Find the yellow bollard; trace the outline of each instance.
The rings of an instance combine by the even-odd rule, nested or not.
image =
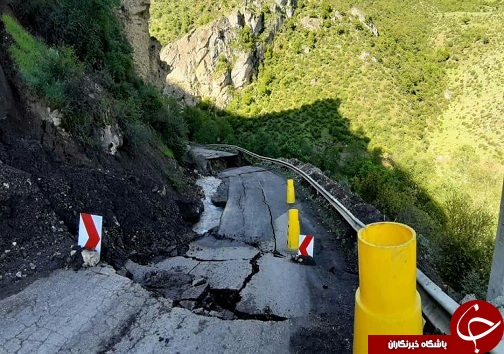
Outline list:
[[[422,318],[420,297],[416,289],[416,232],[408,226],[402,224],[389,222],[382,222],[368,225],[364,228],[358,231],[359,287],[356,292],[355,301],[354,335],[353,354],[368,354],[368,334],[422,334]]]
[[[287,244],[289,249],[293,250],[297,250],[299,246],[300,225],[299,220],[299,214],[298,209],[289,209],[288,228],[288,235]]]
[[[288,179],[287,182],[287,204],[291,204],[295,203],[295,195],[294,186],[294,182],[292,179]]]

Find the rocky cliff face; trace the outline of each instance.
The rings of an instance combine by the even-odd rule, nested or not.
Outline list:
[[[150,0],[121,0],[121,8],[119,12],[119,16],[124,26],[124,32],[133,49],[133,58],[136,72],[145,80],[151,83],[161,90],[164,86],[166,73],[166,66],[159,58],[159,53],[161,49],[160,43],[154,38],[150,36],[148,24],[149,16]]]
[[[286,18],[292,16],[296,4],[296,0],[277,0],[264,7],[264,1],[246,1],[244,7],[203,27],[192,31],[179,40],[164,47],[161,52],[161,59],[168,65],[169,73],[166,78],[165,94],[173,96],[189,105],[197,104],[199,98],[208,97],[214,99],[216,105],[222,107],[230,100],[229,88],[240,88],[248,84],[257,71],[267,46],[272,40]]]

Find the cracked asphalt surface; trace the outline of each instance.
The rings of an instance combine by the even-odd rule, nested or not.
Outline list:
[[[300,210],[301,233],[315,235],[315,266],[306,266],[292,262],[286,246],[288,207],[285,202],[285,178],[264,168],[248,166],[223,171],[217,176],[228,184],[228,197],[218,230],[192,242],[184,254],[162,260],[154,264],[142,265],[129,261],[117,272],[108,265],[80,271],[57,271],[49,277],[37,281],[23,291],[0,301],[0,353],[65,352],[75,351],[152,353],[157,352],[203,353],[241,352],[256,353],[319,352],[350,353],[352,348],[354,296],[358,281],[357,275],[347,273],[344,258],[337,249],[336,238],[321,226],[312,207],[306,202],[298,201],[295,206]]]

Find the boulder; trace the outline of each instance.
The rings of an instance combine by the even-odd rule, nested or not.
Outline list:
[[[100,140],[101,146],[105,152],[115,156],[118,148],[122,146],[123,142],[123,136],[119,127],[116,123],[115,125],[107,125],[101,129],[100,134]]]
[[[218,187],[215,193],[211,196],[211,200],[214,205],[220,207],[225,207],[227,203],[228,198],[228,194],[229,182],[226,178],[226,180],[222,181],[220,185]]]
[[[83,266],[86,267],[93,267],[97,266],[100,261],[100,255],[98,252],[84,249],[82,251]]]

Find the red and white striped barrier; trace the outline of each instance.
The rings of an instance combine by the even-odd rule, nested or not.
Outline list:
[[[307,256],[313,257],[314,237],[315,236],[307,235],[300,235],[299,238],[299,244],[298,255]]]
[[[85,249],[90,250],[95,250],[99,255],[101,250],[102,230],[102,216],[81,213],[80,215],[79,228],[78,245]]]

